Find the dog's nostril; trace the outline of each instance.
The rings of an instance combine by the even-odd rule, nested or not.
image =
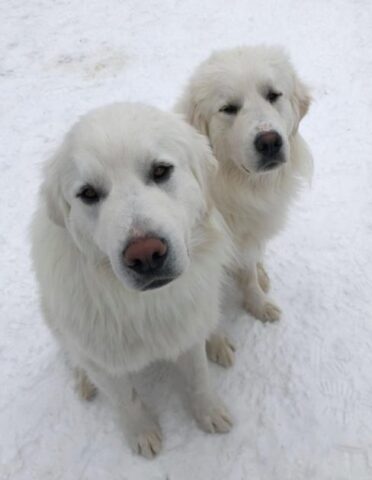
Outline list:
[[[133,260],[127,264],[130,268],[139,268],[141,265],[141,261],[139,259],[135,259]]]
[[[130,243],[123,253],[123,260],[126,267],[140,274],[152,273],[161,268],[163,265],[166,258],[168,249],[165,241],[158,238],[150,237],[152,238],[139,238]]]
[[[160,258],[164,255],[163,254],[159,252],[155,252],[152,256],[152,260],[155,261],[159,258]]]
[[[282,146],[283,142],[281,136],[275,131],[269,131],[261,133],[256,136],[254,144],[257,151],[263,155],[263,156],[270,157],[274,156],[278,154]]]

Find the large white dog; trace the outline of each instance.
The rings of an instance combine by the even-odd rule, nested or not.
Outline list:
[[[246,310],[263,321],[273,321],[279,318],[280,310],[266,295],[269,288],[269,279],[262,265],[262,256],[266,242],[283,227],[290,203],[300,187],[303,179],[312,176],[312,156],[298,131],[299,123],[308,110],[310,101],[308,90],[295,73],[285,54],[278,48],[262,47],[244,47],[215,53],[197,68],[175,109],[186,116],[187,121],[208,137],[220,167],[213,189],[214,200],[229,226],[235,243],[238,261],[234,272],[243,290]]]
[[[144,405],[131,384],[130,374],[159,359],[167,359],[176,361],[186,378],[194,415],[201,428],[209,432],[227,432],[232,425],[229,414],[210,386],[204,341],[215,327],[219,316],[219,288],[225,255],[225,239],[221,231],[217,213],[210,200],[209,186],[216,164],[206,139],[178,116],[136,104],[116,104],[93,111],[81,119],[67,135],[58,151],[46,165],[39,206],[32,225],[33,260],[40,287],[42,307],[47,323],[77,368],[80,392],[87,398],[94,394],[95,385],[110,398],[133,449],[148,458],[157,454],[161,445],[161,431],[157,421]]]

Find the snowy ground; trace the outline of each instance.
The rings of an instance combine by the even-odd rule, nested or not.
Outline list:
[[[1,32],[0,61],[0,243],[1,247],[0,294],[0,480],[137,480],[272,480],[372,480],[372,471],[372,143],[372,3],[368,0],[281,0],[135,1],[5,0],[0,3]],[[212,365],[213,379],[237,421],[231,434],[214,438],[198,431],[164,366],[146,373],[141,385],[159,414],[165,435],[164,451],[153,463],[131,455],[102,396],[89,405],[81,403],[74,394],[71,374],[42,322],[29,257],[28,223],[34,207],[39,180],[39,165],[54,148],[69,125],[85,110],[114,100],[139,99],[169,109],[194,66],[215,48],[264,42],[285,44],[302,76],[312,86],[315,102],[301,128],[315,155],[316,171],[312,189],[304,193],[285,232],[271,244],[267,263],[273,280],[273,294],[286,312],[280,324],[265,326],[240,312],[227,309],[227,317],[238,317],[227,326],[238,347],[236,366],[227,372]]]

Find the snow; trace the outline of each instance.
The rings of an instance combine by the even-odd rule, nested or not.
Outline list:
[[[372,174],[370,129],[372,118],[372,3],[368,0],[285,0],[279,1],[169,0],[134,1],[13,0],[1,2],[0,123],[0,243],[1,247],[0,294],[0,479],[25,480],[104,480],[197,480],[201,479],[262,480],[372,480],[372,241]],[[270,245],[267,260],[273,286],[273,295],[285,311],[281,323],[265,326],[237,309],[231,299],[226,308],[226,327],[237,346],[236,365],[228,371],[211,365],[211,373],[217,389],[234,414],[235,426],[231,434],[213,437],[199,431],[188,413],[175,373],[162,366],[150,369],[137,382],[159,415],[165,437],[163,453],[152,463],[131,454],[102,395],[92,403],[82,403],[74,393],[71,372],[42,321],[29,256],[28,224],[35,205],[42,161],[51,153],[70,124],[81,114],[96,106],[118,100],[139,100],[170,108],[194,67],[214,49],[242,44],[277,43],[287,47],[301,76],[312,86],[315,101],[301,128],[314,153],[316,170],[313,185],[295,206],[286,230]]]

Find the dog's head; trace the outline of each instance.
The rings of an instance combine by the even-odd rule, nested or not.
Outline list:
[[[208,182],[216,164],[206,140],[189,125],[176,115],[162,112],[154,108],[136,104],[116,104],[93,111],[81,119],[69,132],[59,150],[47,165],[45,171],[46,176],[42,189],[50,219],[68,231],[78,248],[94,262],[108,259],[116,276],[128,287],[140,290],[153,289],[166,284],[179,276],[187,269],[190,262],[190,245],[194,230],[201,225],[210,207],[208,203]]]
[[[187,120],[201,132],[208,136],[218,161],[233,162],[236,167],[252,175],[270,172],[278,169],[290,160],[290,139],[296,133],[299,123],[309,108],[310,98],[307,88],[298,78],[285,54],[278,47],[243,47],[216,53],[198,67],[176,109],[186,115]]]

